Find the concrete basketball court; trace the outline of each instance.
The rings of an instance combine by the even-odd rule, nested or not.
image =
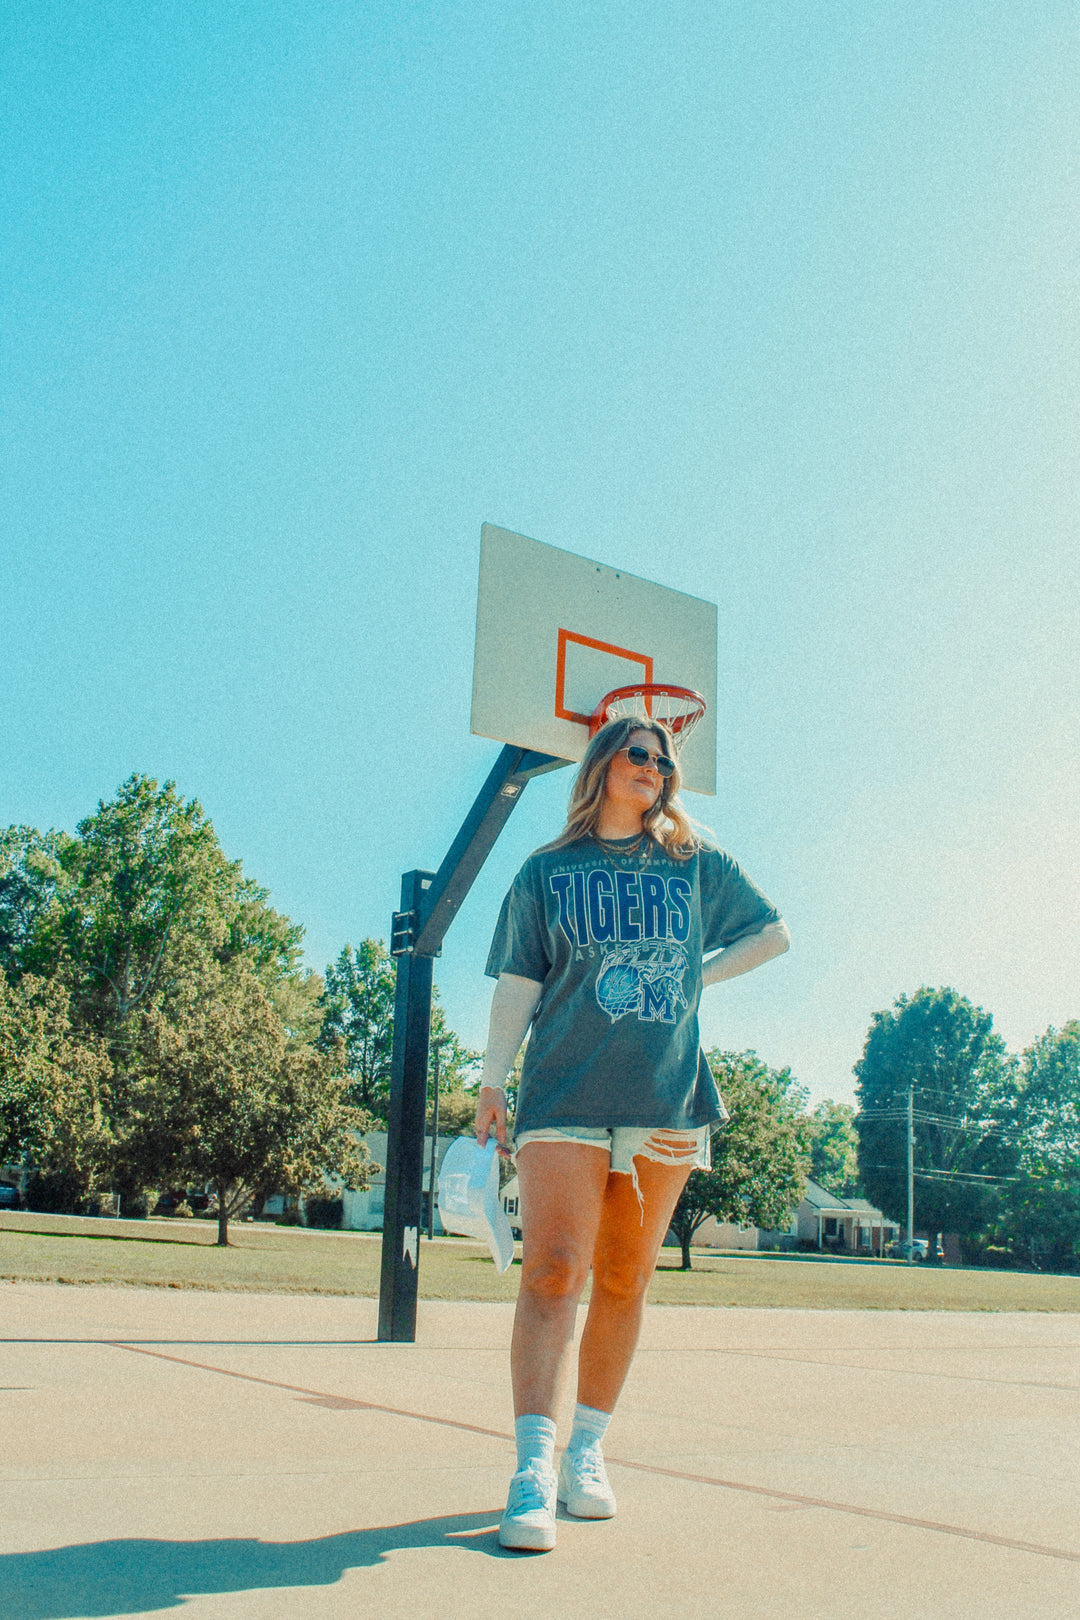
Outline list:
[[[997,1617],[1019,1620],[1080,1615],[1080,1316],[654,1309],[607,1446],[620,1515],[609,1523],[560,1522],[558,1549],[544,1556],[501,1553],[494,1532],[513,1458],[506,1364],[511,1317],[508,1305],[423,1305],[416,1346],[374,1344],[376,1303],[362,1299],[3,1284],[0,1614],[7,1620],[183,1613],[203,1617],[474,1616],[739,1616],[742,1620]]]

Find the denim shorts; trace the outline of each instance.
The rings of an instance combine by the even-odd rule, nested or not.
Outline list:
[[[619,1127],[597,1128],[573,1126],[544,1128],[520,1133],[515,1136],[515,1156],[527,1143],[569,1141],[596,1147],[610,1154],[610,1173],[630,1175],[644,1222],[644,1201],[635,1160],[639,1158],[654,1162],[708,1169],[711,1165],[710,1147],[712,1126],[706,1125],[690,1131],[675,1131],[653,1127]]]
[[[685,1165],[706,1170],[711,1167],[710,1143],[713,1126],[705,1125],[689,1131],[676,1131],[659,1128],[618,1127],[598,1128],[573,1126],[544,1128],[516,1134],[515,1155],[526,1144],[534,1141],[555,1142],[568,1140],[594,1146],[610,1153],[610,1173],[631,1174],[637,1190],[637,1175],[633,1160],[640,1158],[659,1163]]]

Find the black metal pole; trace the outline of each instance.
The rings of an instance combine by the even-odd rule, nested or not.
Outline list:
[[[422,1223],[422,1181],[433,958],[408,952],[397,957],[390,1099],[378,1333],[379,1340],[414,1342],[419,1236]],[[430,884],[432,873],[414,871],[402,875],[402,912],[415,911],[425,881]]]
[[[432,1130],[428,1190],[428,1207],[427,1212],[429,1241],[433,1240],[436,1196],[437,1150],[439,1130],[439,1071],[440,1043],[437,1039],[433,1044],[433,1083]]]
[[[402,876],[401,909],[393,918],[390,950],[397,960],[378,1333],[379,1341],[415,1342],[419,1241],[423,1212],[423,1164],[433,962],[446,932],[529,779],[569,763],[554,756],[505,745],[437,873],[414,871]]]

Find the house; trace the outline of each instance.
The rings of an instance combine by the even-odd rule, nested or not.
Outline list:
[[[388,1134],[384,1131],[371,1131],[363,1137],[371,1158],[379,1167],[366,1190],[358,1191],[342,1190],[342,1230],[381,1231],[383,1226]],[[431,1134],[427,1132],[424,1143],[423,1200],[424,1224],[426,1230],[431,1156]],[[455,1138],[450,1136],[439,1136],[437,1144],[436,1169],[436,1199],[438,1170],[447,1149]],[[284,1195],[276,1194],[267,1200],[264,1209],[267,1215],[280,1214],[284,1206]],[[434,1228],[435,1233],[443,1232],[436,1201]]]
[[[767,1251],[795,1249],[797,1241],[793,1225],[783,1229],[763,1229],[753,1225],[743,1225],[720,1221],[710,1216],[696,1231],[692,1240],[694,1247],[755,1251]],[[669,1233],[664,1246],[679,1247],[679,1242]]]
[[[800,1245],[813,1244],[816,1248],[857,1255],[884,1254],[890,1244],[900,1236],[900,1226],[863,1198],[845,1198],[829,1192],[812,1180],[808,1180],[803,1199],[795,1214],[795,1227]]]
[[[501,1193],[501,1201],[515,1239],[520,1240],[522,1236],[520,1221],[520,1197],[518,1177],[514,1175],[504,1186]]]

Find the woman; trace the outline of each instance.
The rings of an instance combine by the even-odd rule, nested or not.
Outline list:
[[[504,902],[485,971],[497,980],[475,1124],[481,1144],[495,1131],[500,1151],[507,1155],[505,1082],[530,1022],[532,1027],[519,1087],[515,1132],[524,1250],[511,1353],[518,1460],[498,1538],[503,1547],[545,1551],[554,1546],[556,1500],[579,1518],[609,1518],[616,1508],[603,1463],[602,1440],[636,1347],[649,1281],[674,1208],[692,1168],[707,1166],[711,1130],[726,1114],[699,1044],[697,1009],[702,987],[746,972],[788,949],[789,934],[777,910],[728,855],[696,834],[678,800],[679,772],[672,735],[658,722],[626,718],[604,724],[590,743],[572,789],[566,828],[557,840],[528,857]],[[555,1418],[580,1296],[591,1268],[594,1286],[579,1352],[577,1402],[572,1433],[555,1479]]]

